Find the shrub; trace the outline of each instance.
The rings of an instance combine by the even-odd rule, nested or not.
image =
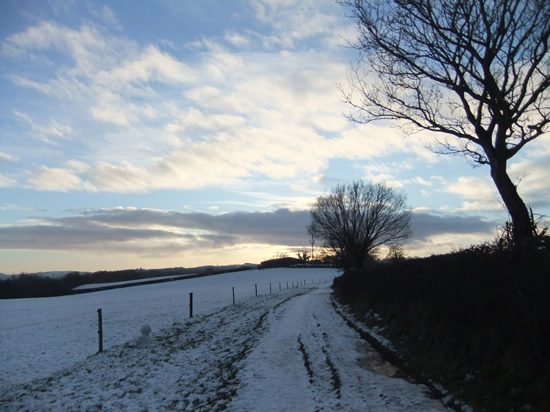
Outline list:
[[[382,333],[391,340],[404,356],[406,361],[413,370],[431,377],[442,383],[476,408],[494,410],[515,410],[526,405],[543,410],[550,410],[550,395],[546,390],[550,385],[550,280],[550,259],[547,253],[534,253],[527,257],[482,245],[451,254],[421,259],[402,260],[391,263],[374,263],[364,270],[348,272],[335,280],[334,287],[338,295],[368,321],[384,328]],[[381,323],[372,315],[373,311],[382,318]]]

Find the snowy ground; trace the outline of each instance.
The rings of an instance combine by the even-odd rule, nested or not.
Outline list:
[[[337,273],[330,269],[272,269],[260,271],[250,271],[58,298],[0,301],[1,328],[0,332],[1,350],[0,410],[178,410],[201,411],[221,410],[242,411],[364,411],[438,411],[446,409],[438,402],[429,398],[422,387],[391,376],[392,368],[384,363],[333,308],[330,295],[330,281]],[[135,344],[142,324],[151,324],[153,341],[149,349],[137,349]],[[105,351],[97,355],[97,310],[103,308],[104,319]],[[193,291],[195,306],[193,319],[188,317],[188,293]],[[232,287],[235,288],[236,304],[232,304]]]

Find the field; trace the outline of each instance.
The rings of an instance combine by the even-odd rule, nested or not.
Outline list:
[[[53,298],[8,300],[0,301],[1,343],[0,410],[70,410],[78,407],[84,410],[295,410],[370,410],[374,411],[445,410],[440,402],[429,398],[424,388],[393,376],[397,372],[383,362],[335,310],[330,295],[332,278],[338,274],[334,269],[271,269],[231,273],[209,277]],[[148,349],[136,349],[140,326],[151,325],[153,342]],[[98,353],[97,308],[103,309],[104,352]],[[189,293],[193,293],[194,317],[189,318]],[[234,287],[236,304],[231,302]]]

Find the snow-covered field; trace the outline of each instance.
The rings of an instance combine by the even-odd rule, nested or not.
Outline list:
[[[0,410],[153,410],[314,411],[318,410],[375,411],[446,410],[441,404],[427,396],[423,387],[392,377],[392,368],[385,364],[333,308],[330,296],[330,282],[337,273],[334,269],[270,269],[256,270],[64,297],[0,301],[0,366]],[[135,348],[140,327],[145,324],[152,326],[152,345],[145,349]],[[103,311],[104,353],[98,353],[97,308]],[[194,294],[194,317],[189,319],[189,292]],[[236,304],[232,304],[232,287],[235,291]]]

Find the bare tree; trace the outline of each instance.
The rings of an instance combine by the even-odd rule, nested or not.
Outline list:
[[[321,239],[325,242],[324,246],[330,248],[339,259],[344,262],[346,267],[362,267],[369,255],[379,246],[403,240],[410,236],[410,223],[411,213],[406,204],[407,200],[406,195],[382,184],[375,184],[359,181],[348,185],[344,184],[336,186],[331,193],[317,198],[315,203],[310,210],[312,221],[307,231],[316,238]]]
[[[297,258],[305,263],[307,263],[310,259],[311,258],[308,251],[298,251],[297,253],[296,251]]]
[[[386,257],[386,259],[394,260],[400,260],[405,258],[405,251],[402,244],[398,243],[394,243],[390,245],[389,244],[388,251]]]
[[[440,153],[464,155],[474,166],[489,165],[491,177],[511,217],[515,244],[533,238],[534,230],[528,209],[508,174],[507,162],[527,144],[546,132],[550,123],[550,59],[549,48],[550,26],[550,0],[340,0],[341,4],[351,6],[352,16],[357,23],[358,41],[352,45],[360,51],[359,61],[350,78],[350,89],[344,92],[345,99],[356,109],[348,115],[352,120],[363,123],[381,119],[397,120],[407,134],[423,130],[443,134],[430,149]]]

